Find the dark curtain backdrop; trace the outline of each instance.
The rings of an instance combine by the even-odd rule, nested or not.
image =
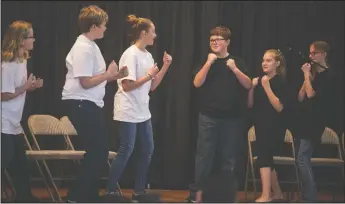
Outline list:
[[[64,114],[61,104],[61,93],[66,73],[65,58],[79,34],[77,20],[80,9],[84,6],[95,4],[107,11],[109,16],[109,21],[104,39],[96,41],[102,51],[107,64],[112,60],[118,62],[122,53],[129,45],[126,17],[129,13],[152,19],[155,25],[158,36],[154,46],[148,49],[161,67],[163,53],[166,49],[173,57],[173,62],[159,88],[151,94],[150,106],[154,131],[155,149],[150,174],[151,187],[172,189],[177,188],[186,188],[188,183],[193,181],[194,158],[197,133],[197,115],[195,91],[192,85],[192,70],[208,53],[209,30],[216,25],[227,25],[232,31],[230,52],[243,58],[254,76],[261,72],[261,60],[265,50],[271,48],[279,48],[287,57],[287,77],[291,87],[297,91],[302,82],[301,60],[296,52],[287,52],[289,46],[308,55],[310,43],[315,40],[324,40],[330,43],[331,48],[330,59],[333,68],[337,74],[336,86],[333,99],[329,99],[337,105],[332,105],[335,114],[328,124],[338,132],[343,132],[343,80],[344,58],[344,2],[318,1],[272,2],[261,2],[239,1],[235,2],[205,1],[148,1],[144,2],[126,1],[105,1],[19,2],[4,1],[1,5],[1,35],[13,20],[24,20],[32,22],[36,39],[35,46],[29,64],[29,71],[45,80],[43,89],[29,94],[23,119],[25,125],[29,114],[50,114],[60,118]],[[116,151],[117,145],[117,134],[112,121],[113,105],[113,97],[118,87],[114,82],[107,85],[105,100],[105,108],[111,134],[109,138],[109,147]],[[246,132],[251,125],[249,116],[247,124],[238,146],[239,176],[242,185],[247,155]],[[129,173],[135,165],[129,165]]]

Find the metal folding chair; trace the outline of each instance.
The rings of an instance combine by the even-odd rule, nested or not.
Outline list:
[[[256,140],[255,129],[253,125],[249,130],[248,133],[248,157],[246,174],[245,183],[245,199],[247,199],[248,188],[248,184],[251,180],[252,181],[254,190],[254,194],[255,196],[257,192],[256,187],[256,181],[260,181],[260,179],[256,179],[255,174],[255,164],[257,160],[257,156],[253,156],[252,146],[252,142],[253,144]],[[298,193],[300,188],[299,183],[299,177],[296,163],[295,162],[295,148],[293,138],[291,133],[287,128],[285,136],[284,143],[290,146],[290,144],[292,149],[290,157],[282,156],[274,156],[273,160],[275,164],[282,165],[290,165],[294,166],[296,178],[296,182],[298,190]],[[253,178],[249,178],[249,172],[251,172],[251,177]]]
[[[75,148],[70,138],[71,137],[77,136],[78,134],[76,130],[71,122],[67,116],[62,116],[64,117],[60,118],[60,122],[65,134],[66,142],[68,143],[69,147],[71,150],[75,150]],[[108,164],[109,168],[111,165],[109,161],[114,159],[116,157],[117,153],[112,151],[109,151]],[[122,194],[122,191],[119,184],[117,182],[117,187],[120,193]]]
[[[54,192],[57,199],[52,196],[53,201],[57,200],[62,201],[59,191],[52,176],[51,172],[45,160],[78,160],[84,157],[84,151],[79,151],[68,149],[68,144],[66,144],[67,149],[59,150],[41,150],[40,145],[39,145],[36,137],[38,136],[42,137],[47,136],[65,137],[63,128],[61,126],[60,121],[56,118],[52,116],[48,115],[31,115],[28,120],[28,124],[30,132],[32,136],[33,142],[32,150],[26,152],[28,157],[37,161],[42,161],[44,169],[45,169],[48,175],[49,180],[51,183],[55,192]]]
[[[342,171],[341,175],[342,179],[338,179],[338,182],[334,183],[326,183],[327,187],[329,185],[336,185],[343,186],[344,178],[344,161],[342,152],[342,148],[340,144],[340,140],[337,134],[330,128],[326,127],[321,137],[321,145],[333,145],[337,150],[337,156],[332,158],[333,157],[322,157],[324,158],[316,157],[312,157],[311,162],[313,166],[323,166],[332,167],[330,166],[339,167]],[[333,195],[333,200],[335,200],[336,199],[335,192],[336,191],[332,191]]]

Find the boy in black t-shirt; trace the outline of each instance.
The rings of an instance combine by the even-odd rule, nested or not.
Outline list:
[[[236,144],[236,138],[241,131],[244,112],[246,105],[245,97],[247,94],[247,90],[251,88],[251,79],[245,74],[246,70],[242,60],[229,54],[228,49],[231,33],[229,29],[225,27],[215,27],[210,32],[210,47],[213,52],[208,54],[208,59],[204,64],[197,72],[194,79],[194,85],[199,91],[198,96],[199,102],[198,135],[196,159],[195,164],[195,183],[190,186],[191,193],[186,202],[202,202],[202,192],[209,177],[213,166],[216,149],[221,152],[221,171],[234,175]],[[234,186],[236,182],[232,182]]]

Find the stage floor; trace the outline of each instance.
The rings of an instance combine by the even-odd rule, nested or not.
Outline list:
[[[161,194],[161,198],[162,202],[169,202],[180,203],[184,201],[184,199],[188,196],[189,192],[185,190],[150,190]],[[49,199],[48,193],[46,189],[42,188],[33,188],[33,193],[35,196],[48,201]],[[240,202],[253,202],[254,198],[254,194],[249,192],[247,200],[246,198],[245,200],[244,192],[237,192],[237,201]],[[318,193],[318,198],[320,202],[335,202],[331,200],[333,196],[322,193]],[[124,194],[127,198],[130,198],[133,191],[134,190],[128,189],[122,189],[122,190]],[[61,197],[65,197],[67,193],[67,189],[59,189]],[[336,202],[344,202],[344,196],[337,196],[335,203]],[[284,202],[295,202],[292,200],[287,200]],[[104,192],[104,190],[101,190],[101,196]],[[298,199],[296,194],[294,199]],[[259,196],[259,193],[256,195]]]

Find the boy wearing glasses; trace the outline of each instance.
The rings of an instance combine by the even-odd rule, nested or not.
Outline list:
[[[210,46],[212,53],[209,53],[206,62],[197,70],[193,83],[198,90],[199,103],[198,134],[197,148],[195,164],[195,183],[190,186],[190,195],[185,202],[202,202],[202,191],[205,187],[206,181],[210,178],[210,174],[213,166],[216,149],[220,154],[220,172],[226,172],[225,176],[233,177],[235,164],[236,140],[241,131],[244,112],[246,108],[246,98],[247,92],[251,87],[251,79],[246,75],[247,71],[242,60],[229,54],[228,49],[230,42],[231,33],[229,29],[221,26],[211,29],[210,34]]]

